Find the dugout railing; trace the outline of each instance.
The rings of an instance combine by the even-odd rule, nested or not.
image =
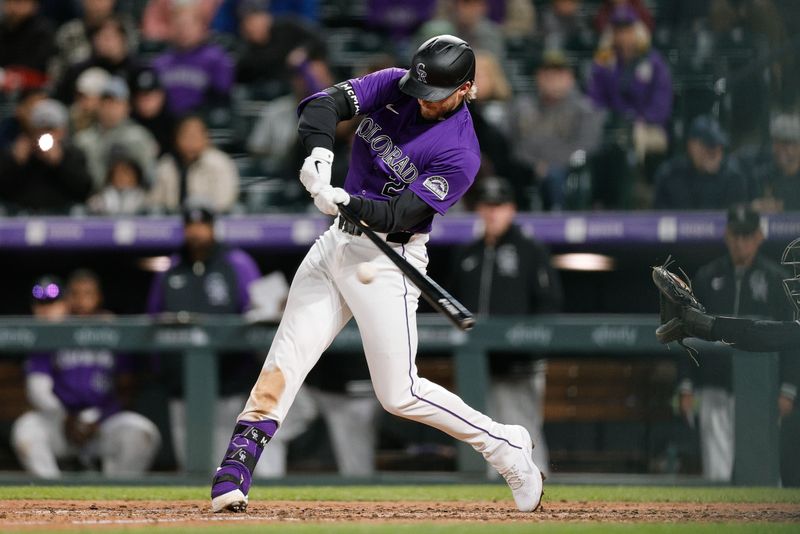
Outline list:
[[[124,316],[108,320],[69,319],[58,323],[39,322],[28,317],[8,317],[0,320],[0,353],[20,353],[71,347],[99,348],[144,354],[161,353],[185,358],[183,382],[187,405],[187,434],[194,437],[187,441],[187,470],[190,475],[207,475],[211,446],[209,417],[217,397],[216,351],[264,350],[274,337],[275,325],[249,325],[237,316],[190,316],[161,323],[145,316]],[[452,352],[454,360],[456,390],[466,402],[479,409],[484,409],[489,377],[487,353],[491,351],[529,351],[553,357],[563,354],[592,356],[602,354],[617,357],[646,354],[664,358],[675,354],[656,342],[654,334],[658,319],[648,315],[557,315],[532,318],[483,318],[469,334],[459,331],[437,316],[420,315],[418,329],[420,351]],[[745,485],[777,485],[779,480],[779,431],[776,399],[778,392],[778,356],[773,353],[758,354],[735,351],[725,345],[694,342],[701,355],[710,351],[732,351],[733,357],[734,393],[736,397],[736,460],[734,483]],[[360,350],[361,342],[357,329],[351,324],[343,330],[330,348],[331,352]],[[468,446],[460,446],[458,461],[459,471],[480,472],[485,469],[483,459]]]

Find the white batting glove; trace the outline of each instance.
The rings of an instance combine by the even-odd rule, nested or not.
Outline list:
[[[300,171],[299,177],[306,190],[314,197],[325,187],[330,185],[331,175],[331,168],[334,155],[332,151],[321,147],[315,147],[309,156],[305,158],[303,165]]]
[[[348,205],[350,200],[350,196],[347,192],[340,188],[335,188],[329,185],[327,185],[318,192],[314,198],[314,205],[323,213],[332,216],[337,216],[339,211],[338,204]]]

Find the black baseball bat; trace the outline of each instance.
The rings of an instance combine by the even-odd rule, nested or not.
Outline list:
[[[344,217],[349,222],[353,224],[385,254],[420,290],[423,297],[435,310],[448,318],[455,326],[464,331],[470,330],[475,325],[475,320],[471,312],[430,277],[422,273],[414,267],[354,214],[349,208],[340,204],[339,209],[340,216]]]

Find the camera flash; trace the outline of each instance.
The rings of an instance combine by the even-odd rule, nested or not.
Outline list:
[[[38,145],[41,151],[48,151],[53,147],[54,143],[54,139],[52,135],[47,133],[40,136],[38,140]]]

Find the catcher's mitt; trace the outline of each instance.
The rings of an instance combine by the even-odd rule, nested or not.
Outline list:
[[[697,299],[693,292],[689,278],[683,270],[679,269],[685,278],[685,280],[678,275],[668,270],[668,268],[673,262],[669,257],[666,262],[661,266],[656,266],[652,267],[652,277],[655,284],[659,291],[662,298],[666,298],[669,304],[677,305],[679,310],[686,307],[698,309],[704,312],[705,308]]]
[[[691,335],[687,330],[684,319],[687,312],[705,312],[705,308],[694,295],[689,278],[684,271],[680,269],[685,279],[667,269],[674,262],[670,258],[661,266],[652,266],[652,278],[659,291],[660,305],[661,325],[656,331],[656,337],[660,343],[665,344],[676,341],[689,351],[690,355],[694,358],[694,350],[684,344],[683,339]]]

